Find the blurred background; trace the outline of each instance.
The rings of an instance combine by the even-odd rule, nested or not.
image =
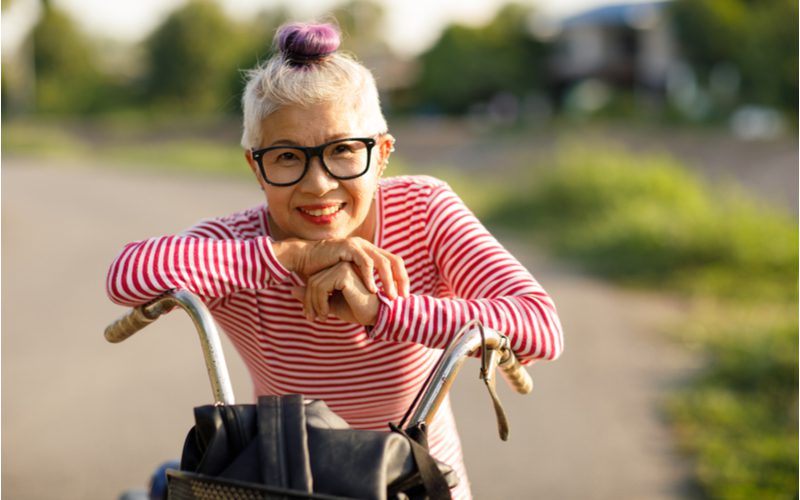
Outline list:
[[[3,308],[2,327],[3,486],[12,498],[109,498],[108,491],[91,489],[90,471],[58,475],[64,490],[54,490],[41,479],[71,459],[40,460],[52,445],[44,427],[55,442],[71,429],[59,427],[61,412],[75,412],[75,402],[100,415],[129,398],[128,392],[104,386],[94,369],[114,367],[117,351],[68,352],[77,337],[99,338],[102,323],[121,312],[103,298],[103,273],[116,252],[127,241],[182,229],[202,217],[231,212],[258,203],[258,191],[243,202],[244,187],[252,184],[239,147],[242,72],[268,57],[274,29],[286,20],[336,19],[343,33],[343,46],[374,72],[397,148],[391,167],[395,173],[426,173],[444,178],[524,262],[540,266],[559,292],[568,343],[562,366],[608,368],[578,346],[590,344],[574,318],[587,311],[570,297],[613,297],[622,318],[644,298],[678,312],[647,327],[658,350],[648,350],[625,377],[643,377],[667,356],[691,360],[670,365],[646,388],[647,417],[664,429],[684,486],[657,493],[596,489],[585,498],[798,498],[798,229],[798,4],[791,0],[535,1],[472,0],[432,2],[385,0],[324,1],[196,0],[182,1],[2,0]],[[68,312],[39,302],[44,291],[66,301],[89,297]],[[102,401],[75,400],[79,383],[103,385]],[[94,451],[125,464],[125,450],[105,448],[103,439],[89,437]],[[536,493],[540,498],[577,498],[557,489],[569,476]],[[622,341],[619,364],[644,354]],[[86,322],[85,315],[102,316],[79,332],[56,321]],[[608,387],[602,404],[614,404],[619,387]],[[560,390],[575,393],[595,374]],[[621,335],[616,327],[596,333],[613,340]],[[521,490],[510,490],[506,498],[526,498]]]

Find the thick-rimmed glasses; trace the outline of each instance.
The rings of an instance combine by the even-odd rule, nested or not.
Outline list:
[[[368,171],[371,158],[371,151],[377,142],[374,138],[342,138],[317,146],[310,147],[294,146],[274,146],[252,151],[252,157],[259,167],[261,175],[268,184],[276,186],[288,186],[299,182],[307,172],[314,157],[319,157],[323,168],[331,177],[341,180],[353,179],[362,176]]]

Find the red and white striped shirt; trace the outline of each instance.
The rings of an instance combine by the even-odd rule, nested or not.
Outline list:
[[[512,347],[523,362],[557,358],[564,344],[560,325],[553,302],[525,268],[503,248],[444,182],[423,175],[382,179],[376,196],[377,224],[374,244],[404,259],[410,282],[410,296],[390,300],[380,292],[381,304],[375,326],[369,334],[364,327],[330,318],[324,323],[307,321],[300,302],[293,298],[289,288],[303,283],[298,276],[285,270],[271,249],[266,204],[225,217],[205,220],[180,235],[152,238],[127,245],[111,266],[107,280],[108,295],[117,303],[131,307],[152,299],[169,289],[186,289],[202,296],[246,363],[258,395],[300,393],[311,399],[321,399],[355,428],[386,430],[388,422],[399,422],[453,334],[468,321],[475,318],[510,337]],[[444,401],[428,433],[432,455],[454,467],[461,477],[461,485],[453,492],[455,498],[471,497],[449,399]]]

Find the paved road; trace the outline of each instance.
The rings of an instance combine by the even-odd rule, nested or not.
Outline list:
[[[55,169],[35,162],[3,158],[2,187],[2,486],[6,499],[110,499],[126,487],[143,484],[155,463],[178,455],[191,421],[191,408],[211,399],[201,357],[189,320],[175,314],[123,345],[107,345],[100,336],[104,325],[123,311],[104,298],[104,277],[108,264],[125,241],[177,231],[202,218],[257,204],[261,192],[245,183],[70,166]],[[502,444],[495,435],[491,405],[477,379],[477,365],[467,365],[455,389],[454,403],[476,498],[609,499],[666,499],[687,497],[686,464],[677,458],[657,404],[663,392],[687,374],[692,365],[676,347],[666,342],[657,329],[680,316],[680,308],[663,299],[633,294],[593,281],[504,240],[556,298],[566,331],[566,353],[557,363],[536,365],[531,369],[536,385],[533,396],[525,398],[501,391],[511,422],[511,442]],[[252,390],[240,361],[228,351],[239,401],[250,401]]]

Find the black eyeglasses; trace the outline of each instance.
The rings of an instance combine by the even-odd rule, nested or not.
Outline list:
[[[364,175],[369,169],[372,148],[377,144],[375,138],[345,138],[335,140],[321,145],[312,147],[292,146],[275,146],[252,151],[253,158],[258,165],[261,175],[268,184],[276,186],[287,186],[295,184],[301,180],[307,172],[314,157],[319,157],[324,170],[332,177],[341,180],[353,179]]]

